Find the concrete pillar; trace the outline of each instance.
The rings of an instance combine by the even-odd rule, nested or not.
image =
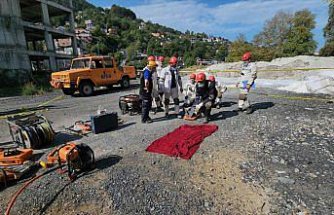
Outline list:
[[[43,19],[43,23],[46,25],[50,25],[50,20],[48,11],[48,7],[46,3],[42,2],[41,1],[42,15]]]
[[[73,10],[71,11],[73,12],[71,12],[69,18],[71,32],[72,30],[75,34],[75,22]],[[78,55],[77,44],[76,36],[72,37],[74,38],[70,38],[72,39],[72,43],[73,55],[76,56]],[[73,9],[73,7],[72,0],[69,0],[69,2],[70,8]]]
[[[53,71],[57,71],[58,70],[55,56],[54,57],[55,49],[54,42],[52,36],[49,32],[45,31],[44,33],[45,37],[45,40],[47,48],[48,53],[51,54],[49,58],[50,65],[50,69]]]
[[[58,71],[57,61],[56,60],[55,56],[50,56],[49,59],[50,65],[50,69],[53,71]]]

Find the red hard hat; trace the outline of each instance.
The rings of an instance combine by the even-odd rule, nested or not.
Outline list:
[[[175,57],[171,57],[169,61],[169,64],[172,65],[176,65],[177,63],[177,58]]]
[[[206,76],[205,73],[200,73],[196,75],[196,82],[202,82],[206,80]]]
[[[155,56],[151,56],[153,55],[150,56],[146,59],[149,61],[155,61],[155,59],[156,61]]]
[[[196,79],[196,75],[197,74],[193,73],[191,74],[190,74],[189,78],[195,80]]]
[[[164,62],[164,58],[165,60],[164,56],[159,56],[158,59],[158,61],[163,62]]]
[[[247,61],[251,59],[252,53],[250,52],[246,52],[242,57],[242,61]]]
[[[208,80],[214,82],[215,80],[215,76],[211,75],[210,75],[208,79],[210,79]]]

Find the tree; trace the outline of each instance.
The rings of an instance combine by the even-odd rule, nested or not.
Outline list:
[[[117,5],[112,5],[111,9],[110,10],[111,15],[113,15],[117,16],[121,18],[129,18],[127,19],[135,20],[136,18],[136,14],[132,11],[129,9],[122,7],[121,7]]]
[[[311,13],[308,9],[304,9],[296,12],[292,21],[292,27],[290,31],[287,36],[287,41],[283,45],[283,54],[287,56],[305,55],[309,55],[313,54],[316,48],[317,42],[313,39],[313,35],[312,31],[315,27],[315,15]]]
[[[271,19],[266,21],[264,28],[261,32],[254,37],[253,42],[256,45],[261,47],[265,47],[273,49],[276,56],[281,56],[282,54],[283,45],[286,41],[288,35],[292,26],[293,15],[292,14],[280,11]]]
[[[215,55],[215,59],[219,61],[225,61],[226,56],[227,58],[228,52],[228,48],[227,44],[221,44],[217,49]]]
[[[324,36],[326,40],[325,45],[320,51],[320,55],[325,56],[334,56],[334,2],[329,2],[329,15],[328,22],[324,29]]]
[[[242,34],[240,34],[235,41],[231,44],[228,57],[227,56],[227,61],[229,62],[240,61],[242,56],[245,52],[252,51],[254,50],[254,46],[250,43],[247,42],[245,36]]]

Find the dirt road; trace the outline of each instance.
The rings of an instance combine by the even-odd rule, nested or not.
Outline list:
[[[116,131],[85,137],[70,136],[61,132],[57,135],[56,144],[60,144],[67,140],[75,140],[89,144],[94,149],[97,159],[97,168],[72,183],[64,176],[54,173],[34,183],[17,201],[12,214],[243,214],[288,214],[308,211],[312,214],[334,214],[334,116],[333,103],[322,100],[303,100],[268,89],[258,89],[249,97],[256,111],[251,115],[235,112],[237,92],[233,89],[228,91],[225,97],[225,107],[214,111],[214,123],[219,126],[219,130],[205,140],[191,160],[187,161],[145,152],[145,148],[154,140],[188,122],[177,119],[165,120],[162,113],[153,116],[155,122],[150,125],[140,123],[140,116],[121,116],[125,123]],[[101,92],[95,96],[86,98],[66,96],[45,104],[62,93],[58,92],[38,97],[20,97],[1,99],[0,110],[2,116],[24,110],[33,110],[40,104],[46,103],[37,108],[51,121],[56,131],[60,131],[77,120],[89,119],[89,115],[94,114],[100,105],[109,110],[119,111],[118,99],[121,95],[137,92],[136,85],[132,89],[125,91]],[[19,183],[2,191],[0,197],[0,214],[3,214],[10,197],[22,184]],[[5,121],[0,120],[0,141],[9,139],[8,130]]]

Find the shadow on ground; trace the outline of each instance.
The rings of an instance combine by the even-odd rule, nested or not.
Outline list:
[[[238,112],[232,111],[223,111],[216,113],[212,115],[211,116],[211,120],[209,121],[215,121],[222,120],[234,117],[238,115]]]
[[[58,132],[55,137],[55,139],[52,145],[48,147],[51,147],[49,148],[61,145],[69,142],[78,140],[82,138],[83,136],[76,134],[69,133],[63,132]]]
[[[252,105],[251,107],[252,107],[254,112],[258,110],[265,109],[267,109],[275,106],[276,105],[272,102],[262,102],[253,104]]]
[[[236,102],[229,101],[225,102],[222,102],[220,103],[221,107],[230,107],[238,103]]]
[[[154,118],[152,119],[154,123],[155,122],[159,122],[173,120],[178,118],[178,115],[176,114],[169,114],[169,115],[168,117],[162,116],[164,117]]]
[[[133,125],[137,123],[134,122],[130,122],[132,123],[120,124],[117,129],[118,130],[119,130]]]
[[[112,93],[124,92],[132,90],[137,89],[139,88],[139,84],[131,84],[129,88],[123,89],[123,88],[119,86],[120,87],[114,87],[110,89],[100,89],[96,90],[92,96],[98,96],[107,94]],[[83,97],[78,93],[77,93],[72,96],[74,97]]]
[[[101,170],[108,168],[114,165],[115,165],[122,160],[122,157],[117,155],[111,155],[111,156],[104,158],[98,159],[96,162],[96,169]]]

